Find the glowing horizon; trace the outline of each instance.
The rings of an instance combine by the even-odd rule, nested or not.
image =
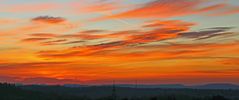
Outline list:
[[[236,0],[139,0],[53,0],[0,0],[0,56],[0,82],[11,82],[31,84],[109,84],[114,80],[118,83],[134,83],[136,79],[142,84],[194,84],[217,83],[232,83],[239,84],[239,33],[239,2]]]

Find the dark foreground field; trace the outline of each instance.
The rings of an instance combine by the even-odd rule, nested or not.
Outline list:
[[[80,87],[76,87],[54,86],[42,86],[38,85],[20,86],[16,86],[12,84],[8,84],[4,83],[5,84],[0,84],[0,100],[239,100],[239,90],[225,89],[190,89],[184,88],[176,89],[148,88],[144,88],[122,87],[117,87],[117,85],[114,89],[112,86],[102,86]]]

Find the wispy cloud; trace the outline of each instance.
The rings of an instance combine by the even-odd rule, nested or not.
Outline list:
[[[215,37],[225,35],[232,34],[234,33],[226,32],[232,28],[233,27],[217,27],[215,28],[211,28],[209,29],[196,32],[189,32],[181,33],[180,35],[181,37],[190,38],[198,40],[207,39]]]
[[[180,0],[176,1],[172,0],[156,0],[141,6],[142,7],[116,14],[108,16],[103,17],[98,19],[99,20],[107,19],[122,18],[166,18],[175,17],[192,15],[199,14],[208,13],[213,14],[215,11],[220,14],[220,13],[225,15],[226,13],[229,14],[233,14],[237,13],[237,8],[235,7],[230,7],[233,5],[230,5],[224,2],[213,4],[211,2],[211,5],[203,6],[205,3],[209,3],[211,1],[203,0]],[[225,12],[221,9],[226,9],[228,8],[232,9]],[[227,13],[229,12],[234,12],[232,13]]]
[[[30,34],[30,36],[37,37],[57,37],[59,35],[52,33],[32,33],[34,34]]]
[[[37,42],[45,40],[49,40],[51,38],[28,38],[24,39],[21,41],[26,42]]]

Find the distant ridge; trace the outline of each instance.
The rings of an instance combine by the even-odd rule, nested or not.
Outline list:
[[[133,87],[135,88],[125,87],[116,87],[115,90],[116,96],[112,98],[112,89],[113,87],[109,85],[107,86],[101,86],[75,87],[75,85],[40,85],[42,84],[36,85],[18,85],[3,83],[2,85],[0,82],[0,100],[239,100],[239,90],[231,90],[225,89],[225,90],[203,89],[173,89],[151,88],[141,88]],[[182,86],[177,84],[174,84],[170,85],[159,85],[164,87],[173,86]],[[70,86],[71,87],[66,87],[66,86]]]
[[[239,89],[239,85],[232,84],[226,83],[214,83],[216,84],[212,84],[200,85],[191,87],[191,88],[200,89]]]
[[[198,85],[188,86],[180,84],[167,84],[151,85],[145,85],[139,84],[136,86],[133,84],[116,84],[117,87],[133,88],[156,88],[171,89],[181,89],[185,88],[194,89],[239,89],[239,85],[226,83],[214,83],[212,84]],[[104,86],[111,86],[109,85],[87,85],[71,84],[65,84],[64,87],[78,88],[79,87],[88,87],[95,86],[99,87]]]
[[[162,84],[158,85],[137,85],[137,88],[187,88],[187,86],[180,84]],[[135,88],[135,85],[129,84],[120,84],[116,86],[120,87],[124,87]]]

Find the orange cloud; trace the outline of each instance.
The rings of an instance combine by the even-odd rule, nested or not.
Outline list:
[[[210,28],[209,31],[196,32],[196,33],[192,32],[188,32],[193,25],[195,25],[195,23],[188,22],[184,22],[179,20],[170,20],[166,21],[153,21],[148,24],[147,22],[145,26],[144,27],[154,28],[148,31],[125,31],[107,34],[92,34],[88,33],[88,34],[83,33],[68,35],[59,36],[61,37],[68,38],[79,38],[85,40],[89,40],[106,39],[111,38],[115,39],[116,38],[120,40],[115,41],[111,41],[103,43],[100,43],[82,46],[75,47],[60,51],[40,52],[39,51],[40,56],[44,57],[63,58],[67,58],[83,56],[87,56],[102,55],[100,54],[107,55],[116,55],[120,56],[121,55],[125,56],[125,53],[119,54],[113,52],[116,51],[123,50],[126,48],[132,48],[140,46],[142,44],[146,44],[154,42],[157,42],[170,39],[175,39],[183,37],[186,37],[194,39],[195,38],[208,37],[214,37],[214,34],[218,34],[218,33],[222,32],[221,34],[227,30],[232,29],[229,27],[222,27]],[[184,55],[186,54],[190,55],[194,55],[193,53],[199,54],[204,53],[205,53],[205,50],[197,50],[191,49],[192,46],[193,47],[197,48],[197,46],[199,47],[204,46],[210,48],[216,45],[212,44],[201,44],[183,45],[181,46],[176,44],[172,46],[165,46],[169,49],[167,50],[172,50],[169,48],[175,49],[179,49],[179,51],[171,52],[162,52],[156,53],[150,52],[150,48],[149,51],[144,52],[148,54],[152,53],[152,55],[162,55],[162,57],[169,58],[176,58],[180,55]],[[139,54],[133,53],[134,57],[136,55],[141,55]],[[178,46],[181,49],[177,48],[174,48]],[[185,46],[191,47],[189,49]],[[210,35],[213,34],[213,36]],[[60,43],[63,44],[65,43]],[[219,45],[222,46],[224,45]],[[207,48],[206,51],[208,50]]]
[[[239,53],[233,52],[232,46],[235,49],[239,48],[238,42],[232,43],[218,44],[214,43],[210,44],[179,44],[152,46],[142,46],[134,47],[128,48],[130,47],[123,47],[128,44],[127,43],[122,41],[117,41],[119,42],[115,42],[97,45],[84,47],[79,47],[71,48],[61,51],[49,51],[39,52],[40,57],[47,58],[68,58],[89,57],[95,57],[99,56],[106,57],[113,57],[113,58],[127,61],[137,60],[135,61],[142,60],[154,60],[152,59],[163,60],[184,59],[227,59],[227,56],[220,54],[220,52],[227,51],[232,53],[226,53],[234,55]],[[132,50],[137,50],[139,51],[131,52],[126,52]],[[215,56],[215,52],[216,54],[218,56]]]
[[[175,29],[180,28],[178,29],[183,28],[188,28],[184,30],[187,30],[191,27],[197,24],[192,22],[187,22],[179,20],[164,20],[166,21],[162,20],[157,20],[155,21],[151,21],[153,22],[145,23],[147,24],[143,26],[146,27],[159,27],[166,28]]]
[[[191,27],[195,25],[195,23],[190,22],[186,22],[178,20],[156,20],[158,21],[153,21],[145,24],[143,27],[152,28],[147,31],[135,30],[129,30],[125,31],[113,32],[109,33],[109,31],[103,30],[88,30],[79,32],[75,34],[60,35],[48,33],[35,33],[30,35],[37,38],[52,38],[56,40],[75,39],[81,39],[76,41],[80,41],[97,40],[104,39],[108,40],[113,39],[117,39],[117,41],[114,41],[112,42],[123,41],[119,44],[122,46],[133,45],[139,43],[149,43],[151,42],[163,40],[177,38],[179,35],[179,33],[185,32],[189,31],[190,27]],[[63,45],[65,44],[68,44],[66,40],[65,42],[67,43],[59,43]],[[97,34],[99,33],[105,33],[103,34]],[[111,44],[110,42],[107,44]],[[104,43],[102,44],[106,44],[108,43]],[[55,44],[54,42],[53,45]]]
[[[211,1],[205,0],[179,0],[175,1],[165,0],[162,0],[158,1],[153,1],[147,4],[143,5],[142,6],[141,8],[137,8],[133,10],[131,10],[124,12],[112,15],[99,18],[96,20],[103,20],[117,18],[166,18],[183,16],[196,14],[207,13],[212,13],[217,11],[219,12],[223,12],[222,9],[226,9],[232,5],[230,5],[225,3],[213,4],[206,6],[201,6],[204,4],[209,2]],[[230,11],[236,13],[237,11],[237,10],[235,11]],[[232,12],[231,14],[233,14]],[[152,10],[153,9],[155,10]]]
[[[51,38],[59,36],[57,34],[49,33],[34,33],[29,36],[38,37],[47,37]]]
[[[31,42],[29,43],[33,42],[37,42],[51,39],[52,38],[25,38],[27,39],[23,39],[22,42]]]
[[[109,33],[107,31],[103,30],[87,30],[89,31],[85,31],[74,34],[63,35],[59,37],[68,38],[76,38],[86,40],[102,39],[107,38],[121,38],[128,37],[126,36],[137,34],[142,32],[136,31],[135,30],[133,31],[128,30],[130,31],[121,31],[117,32]],[[107,32],[109,34],[93,34],[96,33],[102,33],[100,32],[104,33],[104,32],[106,33]]]
[[[139,31],[132,30],[109,33],[110,34],[98,34],[98,32],[107,32],[109,31],[95,30],[91,30],[80,32],[76,34],[62,35],[51,34],[47,33],[31,34],[31,36],[41,38],[52,37],[52,41],[37,40],[35,41],[42,45],[62,45],[82,43],[87,45],[82,45],[75,47],[70,47],[69,49],[61,50],[54,50],[50,51],[38,52],[39,56],[43,58],[75,58],[79,57],[108,56],[117,55],[120,59],[124,56],[126,57],[133,58],[137,56],[143,56],[140,54],[146,53],[145,57],[154,58],[158,58],[157,56],[161,55],[162,59],[176,59],[185,57],[187,55],[194,55],[200,58],[204,55],[208,54],[209,49],[202,48],[197,50],[198,47],[206,47],[211,48],[211,46],[214,46],[218,43],[212,44],[202,44],[182,45],[175,43],[175,45],[169,46],[164,47],[166,51],[162,52],[156,51],[150,47],[148,50],[142,50],[145,52],[141,52],[135,53],[133,52],[129,53],[125,52],[126,48],[130,49],[136,47],[136,49],[142,45],[146,45],[151,43],[156,42],[172,39],[176,39],[184,37],[192,39],[200,39],[205,38],[203,39],[214,37],[219,35],[223,35],[226,31],[231,29],[231,27],[222,27],[208,28],[207,30],[195,32],[190,32],[190,28],[197,24],[192,22],[186,22],[179,20],[158,20],[145,23],[144,27],[149,29],[146,31],[137,30]],[[97,43],[87,44],[86,40],[87,41],[91,41],[90,40],[94,41],[104,39],[108,40],[108,41]],[[68,41],[72,38],[76,39],[76,41]],[[110,39],[118,39],[114,41],[110,41]],[[171,49],[174,50],[178,49],[178,51],[170,51]],[[175,48],[178,46],[180,48]],[[119,52],[122,50],[124,52]],[[190,48],[194,47],[195,49]],[[224,45],[219,45],[222,46]],[[158,48],[161,49],[163,48]]]
[[[149,27],[156,28],[158,29],[154,29],[147,31],[141,31],[131,30],[118,32],[107,34],[90,34],[88,31],[86,35],[85,32],[80,33],[76,34],[65,35],[61,37],[70,38],[79,38],[87,40],[101,39],[108,38],[116,38],[121,39],[127,43],[128,44],[137,43],[137,42],[139,43],[144,41],[147,42],[147,39],[145,38],[148,38],[148,42],[172,38],[176,38],[178,35],[178,33],[183,32],[189,31],[190,27],[194,26],[196,24],[194,23],[181,21],[179,20],[169,20],[165,21],[154,21],[145,25],[144,27]],[[94,32],[96,31],[92,31]],[[102,32],[101,30],[100,32]],[[156,39],[153,39],[154,38]]]
[[[55,45],[62,44],[68,40],[64,39],[58,39],[60,40],[55,40],[51,41],[41,42],[41,45]]]
[[[26,84],[45,84],[50,85],[54,85],[58,84],[56,85],[72,84],[78,84],[83,82],[79,80],[69,79],[59,79],[55,78],[41,77],[35,77],[33,78],[25,78],[19,81],[18,82]]]
[[[238,65],[239,64],[238,60],[239,62],[239,58],[231,58],[229,59],[221,60],[218,62],[226,65]],[[238,68],[238,70],[239,70],[239,69]]]

